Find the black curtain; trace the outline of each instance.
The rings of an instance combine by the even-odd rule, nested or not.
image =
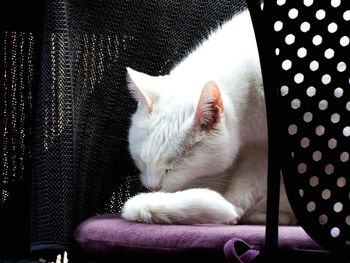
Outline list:
[[[30,226],[32,163],[32,143],[37,90],[40,58],[40,42],[44,3],[40,1],[6,1],[0,2],[0,127],[0,248],[0,259],[5,258],[19,259],[24,257],[28,254],[30,238]]]
[[[232,16],[235,12],[245,7],[245,1],[241,0],[156,0],[147,1],[137,0],[53,0],[21,1],[5,0],[0,3],[2,21],[0,31],[0,130],[0,215],[1,219],[0,226],[0,258],[25,258],[31,252],[42,254],[50,251],[59,252],[71,248],[73,230],[80,222],[90,216],[111,212],[119,212],[125,199],[142,189],[137,177],[138,173],[128,153],[127,135],[130,117],[136,106],[126,87],[125,66],[154,75],[165,74],[216,26]]]

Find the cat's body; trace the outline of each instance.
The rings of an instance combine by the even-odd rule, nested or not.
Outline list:
[[[267,136],[265,106],[259,59],[253,30],[248,10],[233,18],[211,34],[208,39],[201,44],[171,71],[169,75],[154,77],[128,69],[129,81],[129,88],[139,102],[137,110],[133,116],[129,134],[129,150],[141,174],[141,181],[149,189],[156,192],[141,194],[130,199],[125,204],[122,215],[127,219],[151,223],[172,223],[185,224],[208,223],[264,223],[266,206]],[[280,224],[294,224],[295,220],[282,185],[280,203]]]

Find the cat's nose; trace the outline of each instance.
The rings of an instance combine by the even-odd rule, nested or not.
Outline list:
[[[160,190],[161,188],[161,186],[159,185],[149,185],[145,187],[147,188],[147,189],[153,192],[156,192]]]

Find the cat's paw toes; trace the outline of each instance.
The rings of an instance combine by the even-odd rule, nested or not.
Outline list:
[[[125,219],[133,221],[143,222],[148,223],[152,223],[152,214],[150,210],[150,204],[149,204],[142,198],[142,194],[129,199],[126,203],[125,202],[122,212],[122,217]]]
[[[240,220],[239,216],[235,216],[231,218],[231,219],[227,224],[231,225],[235,225],[238,224],[239,218]]]
[[[234,207],[234,208],[230,216],[230,218],[228,222],[227,223],[227,224],[234,225],[238,224],[238,223],[240,219],[242,214],[243,214],[243,210],[239,208]]]
[[[158,196],[161,193],[144,193],[135,196],[128,200],[124,205],[122,213],[122,217],[128,220],[146,223],[163,223],[168,224],[172,223],[166,212],[162,211],[161,206],[159,200],[163,200]]]
[[[238,219],[233,219],[227,223],[230,225],[237,225],[238,223]]]

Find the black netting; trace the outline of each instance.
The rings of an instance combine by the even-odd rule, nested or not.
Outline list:
[[[210,29],[229,18],[246,4],[242,0],[220,1],[153,1],[73,0],[37,1],[33,4],[19,0],[2,2],[2,13],[10,15],[1,28],[1,54],[0,77],[2,88],[0,92],[2,158],[0,162],[0,175],[1,215],[5,215],[6,223],[0,225],[8,232],[1,238],[18,252],[20,247],[27,249],[30,229],[32,250],[65,249],[69,246],[75,226],[89,216],[110,212],[118,212],[126,198],[141,190],[137,171],[128,155],[127,136],[130,116],[136,105],[126,89],[125,74],[126,65],[153,75],[166,73],[202,39],[207,35]],[[24,241],[16,244],[7,241],[17,239],[21,232]],[[16,222],[16,227],[9,228],[10,222]]]
[[[0,34],[0,116],[0,213],[0,231],[1,235],[0,242],[1,250],[1,255],[12,254],[19,256],[24,253],[28,249],[29,233],[30,226],[29,223],[31,163],[31,148],[33,116],[33,95],[35,55],[36,35],[30,32],[24,32],[8,31],[2,30]]]

